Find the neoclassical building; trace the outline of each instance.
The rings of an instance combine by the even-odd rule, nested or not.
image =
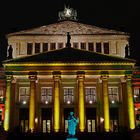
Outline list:
[[[4,95],[5,101],[3,117],[5,130],[11,129],[17,126],[21,126],[23,132],[29,131],[27,130],[45,132],[67,132],[67,118],[70,111],[73,111],[75,115],[79,120],[77,131],[80,132],[99,132],[120,131],[124,128],[135,129],[135,125],[139,125],[139,119],[136,119],[135,113],[139,115],[138,110],[140,108],[139,101],[140,85],[139,74],[139,70],[135,68],[136,61],[125,57],[129,55],[129,35],[123,32],[107,29],[81,23],[76,20],[77,13],[72,9],[65,7],[64,12],[59,12],[59,19],[56,23],[35,28],[8,34],[7,38],[9,46],[8,53],[9,59],[4,61],[3,64],[6,82]],[[139,97],[136,104],[134,98]],[[68,31],[70,35],[68,39]]]

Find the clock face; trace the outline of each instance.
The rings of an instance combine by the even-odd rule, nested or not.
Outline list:
[[[72,12],[71,10],[67,8],[65,12],[65,16],[70,17]]]

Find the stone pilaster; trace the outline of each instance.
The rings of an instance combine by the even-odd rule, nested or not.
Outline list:
[[[84,92],[84,82],[85,72],[77,72],[78,87],[78,107],[79,121],[79,128],[80,132],[84,132],[85,130],[85,101],[84,97],[85,99]]]

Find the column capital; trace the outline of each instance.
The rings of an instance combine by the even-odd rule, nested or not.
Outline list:
[[[78,71],[77,74],[77,79],[80,80],[84,80],[85,76],[85,72],[83,71]]]
[[[121,83],[125,83],[126,81],[126,79],[123,75],[121,78],[120,76],[120,81]]]
[[[108,71],[101,71],[101,80],[107,80],[109,78],[109,74]]]
[[[125,71],[125,79],[127,80],[131,80],[132,78],[132,71]]]
[[[29,74],[29,79],[30,81],[34,81],[37,80],[37,72],[29,72],[28,76]]]
[[[128,80],[132,80],[132,75],[130,74],[126,75],[125,74],[125,79]]]
[[[7,82],[11,82],[13,80],[13,76],[12,73],[6,73],[6,80]]]
[[[54,71],[52,72],[54,80],[55,81],[59,81],[61,77],[61,72],[59,71]]]

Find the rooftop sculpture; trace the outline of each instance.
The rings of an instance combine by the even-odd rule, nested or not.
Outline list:
[[[64,10],[65,11],[61,11],[58,13],[59,19],[60,20],[68,20],[66,19],[73,20],[78,20],[76,19],[77,17],[77,11],[72,8],[66,7],[65,5]]]

